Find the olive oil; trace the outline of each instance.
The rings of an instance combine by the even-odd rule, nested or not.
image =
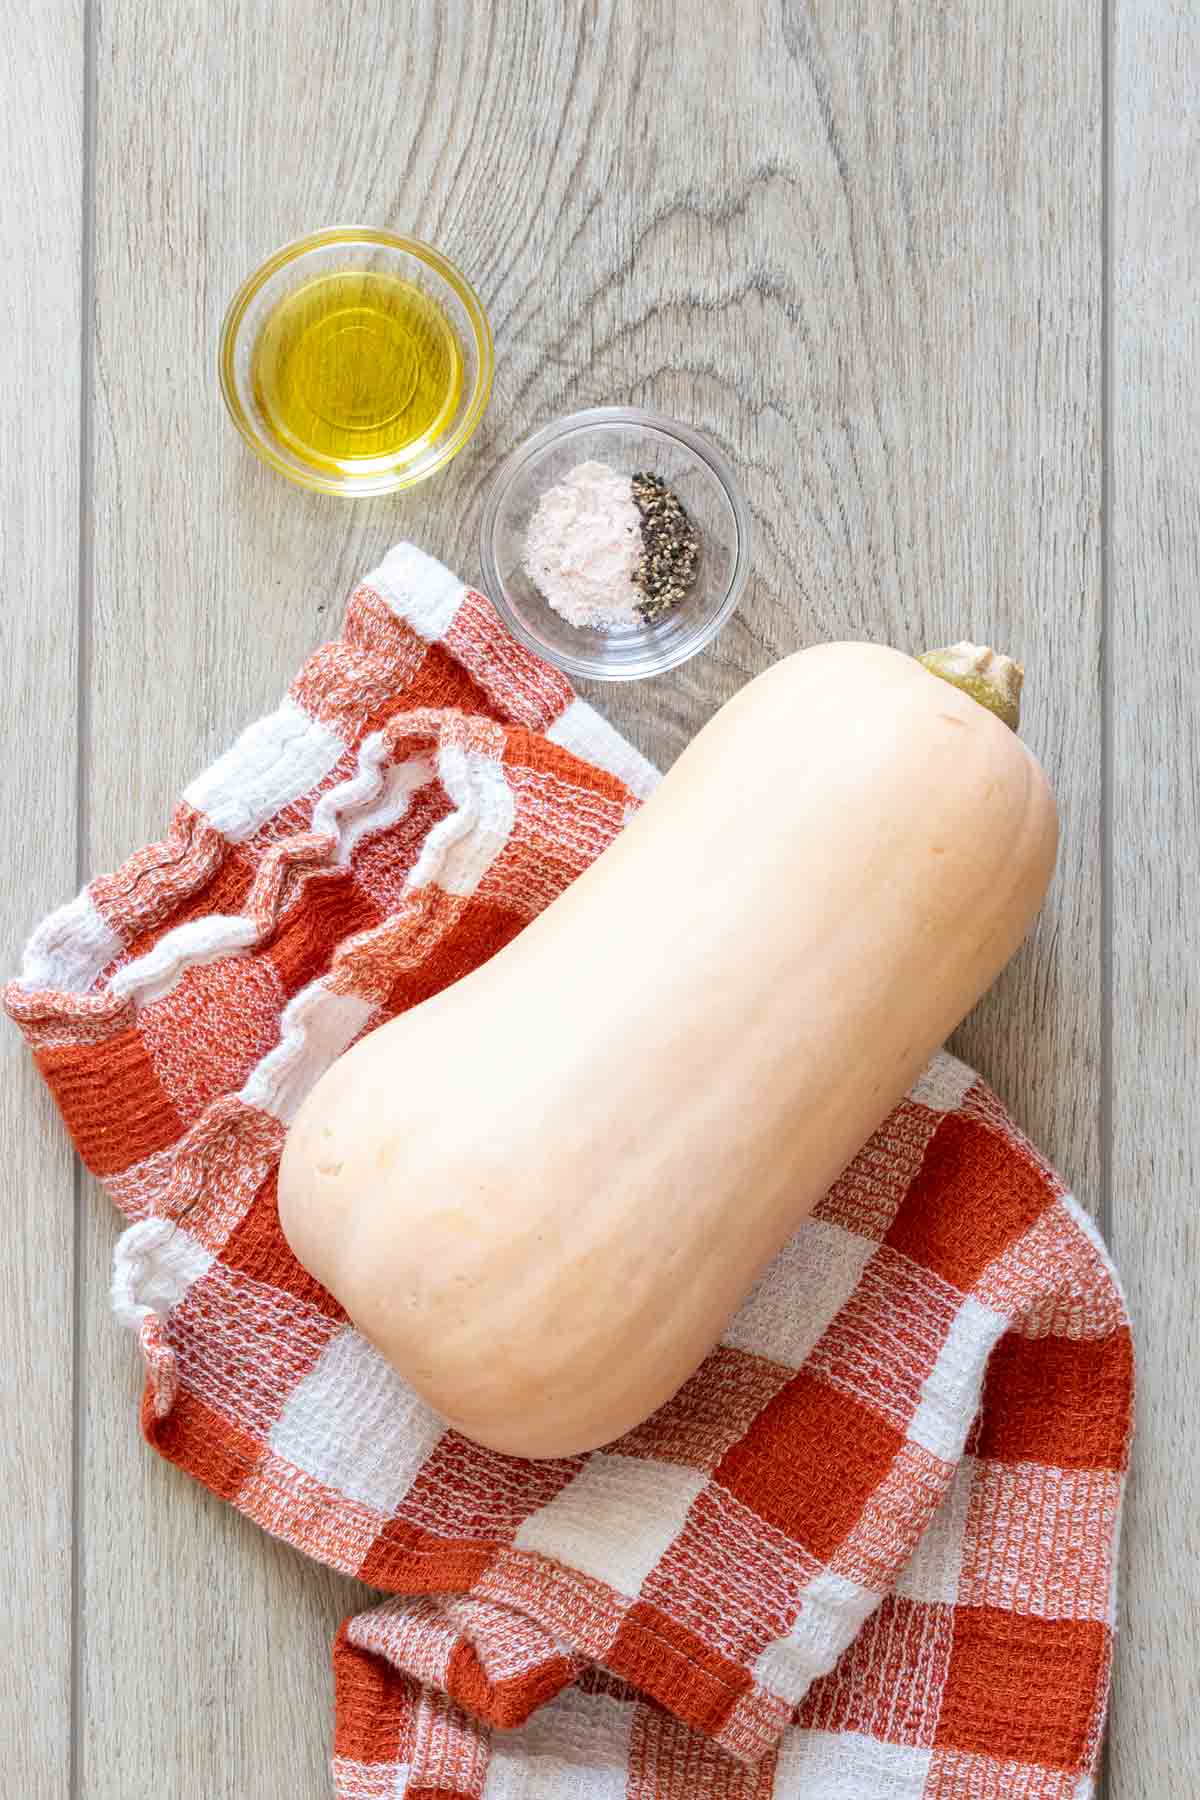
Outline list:
[[[463,359],[458,340],[444,312],[418,286],[388,272],[344,271],[316,277],[287,295],[265,321],[252,354],[252,377],[256,400],[270,427],[300,460],[317,470],[367,474],[405,467],[441,435],[459,403],[463,381]]]

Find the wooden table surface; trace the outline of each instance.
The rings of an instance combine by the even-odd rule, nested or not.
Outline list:
[[[1107,1772],[1109,1800],[1192,1800],[1200,1790],[1200,1418],[1195,1396],[1200,1017],[1200,688],[1200,12],[1178,0],[1002,0],[987,9],[844,0],[498,0],[473,6],[425,0],[1,0],[1,652],[12,679],[1,781],[9,858],[1,898],[7,967],[42,913],[159,829],[186,778],[276,698],[300,658],[332,628],[348,585],[394,540],[411,536],[474,580],[480,500],[499,457],[540,423],[580,405],[628,400],[685,418],[717,440],[741,472],[755,518],[754,574],[741,612],[708,654],[663,681],[590,696],[664,764],[745,677],[798,645],[841,634],[917,649],[965,635],[1013,650],[1029,667],[1027,734],[1056,780],[1065,825],[1060,872],[1036,935],[957,1040],[1075,1186],[1111,1241],[1139,1327],[1140,1431],[1126,1526],[1120,1644]],[[23,1800],[289,1800],[328,1794],[329,1638],[356,1591],[266,1539],[140,1445],[137,1354],[106,1304],[114,1215],[79,1169],[11,1027],[0,1088],[9,1218],[0,1277],[0,1349],[6,1428],[0,1543],[4,1595],[3,1791]],[[492,408],[467,454],[426,486],[388,501],[350,504],[298,492],[251,459],[224,418],[215,377],[217,327],[234,285],[281,241],[336,220],[388,224],[432,239],[469,270],[489,309],[499,350]]]

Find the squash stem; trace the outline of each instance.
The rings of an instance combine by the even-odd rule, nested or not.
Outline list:
[[[1015,732],[1019,728],[1020,699],[1024,674],[1022,666],[1013,659],[988,647],[979,646],[963,641],[951,646],[927,652],[917,659],[931,673],[959,688],[996,715]]]

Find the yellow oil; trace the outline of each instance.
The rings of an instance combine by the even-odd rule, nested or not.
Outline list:
[[[344,271],[316,277],[286,296],[266,320],[251,356],[255,396],[270,428],[300,460],[317,470],[362,474],[387,471],[408,465],[443,434],[458,405],[464,380],[460,346],[445,312],[414,284],[388,273]]]

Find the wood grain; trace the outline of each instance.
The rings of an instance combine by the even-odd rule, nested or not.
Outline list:
[[[7,975],[15,966],[22,939],[48,908],[70,897],[76,884],[76,724],[80,490],[80,282],[82,227],[83,67],[82,0],[46,0],[34,32],[27,8],[0,0],[0,33],[7,49],[0,69],[0,166],[4,171],[4,252],[0,260],[0,443],[0,564],[6,575],[0,618],[0,660],[6,672],[5,754],[0,766],[0,816],[6,820],[6,870],[0,889],[0,927]],[[4,1671],[0,1699],[5,1786],[33,1800],[65,1800],[69,1792],[72,1648],[73,1357],[72,1348],[76,1182],[69,1150],[44,1087],[14,1029],[0,1033],[0,1136],[5,1162],[5,1250],[0,1262],[0,1412],[5,1422],[3,1480],[0,1484],[0,1582],[6,1616]]]
[[[1200,1426],[1195,1393],[1196,1276],[1200,1258],[1196,1189],[1200,1135],[1195,1083],[1200,1057],[1200,649],[1197,641],[1200,547],[1200,16],[1180,0],[1117,0],[1114,43],[1112,668],[1113,694],[1113,1246],[1134,1317],[1139,1357],[1139,1426],[1126,1527],[1122,1617],[1110,1749],[1110,1800],[1191,1800],[1200,1784]]]
[[[412,536],[475,580],[477,520],[491,470],[513,443],[560,411],[626,399],[682,416],[714,436],[741,471],[756,521],[755,575],[742,614],[707,656],[656,685],[596,697],[653,757],[668,763],[719,701],[781,653],[828,635],[880,638],[915,648],[971,634],[1018,652],[1030,667],[1029,733],[1058,783],[1066,828],[1060,878],[1037,937],[961,1040],[1090,1202],[1099,1177],[1099,612],[1100,12],[1082,0],[1007,0],[979,19],[867,0],[720,8],[692,0],[448,8],[432,0],[242,0],[200,9],[176,0],[98,0],[95,581],[86,862],[105,867],[160,827],[190,772],[273,700],[303,652],[328,632],[348,583],[398,537]],[[98,1195],[89,1195],[84,1253],[82,1796],[292,1796],[326,1792],[327,1640],[349,1588],[277,1550],[137,1447],[134,1351],[109,1320],[104,1289],[113,1226]],[[280,241],[339,218],[398,225],[438,242],[478,283],[497,331],[498,373],[492,409],[468,453],[435,483],[392,501],[352,507],[295,492],[250,459],[222,417],[212,366],[221,312],[237,280]]]

